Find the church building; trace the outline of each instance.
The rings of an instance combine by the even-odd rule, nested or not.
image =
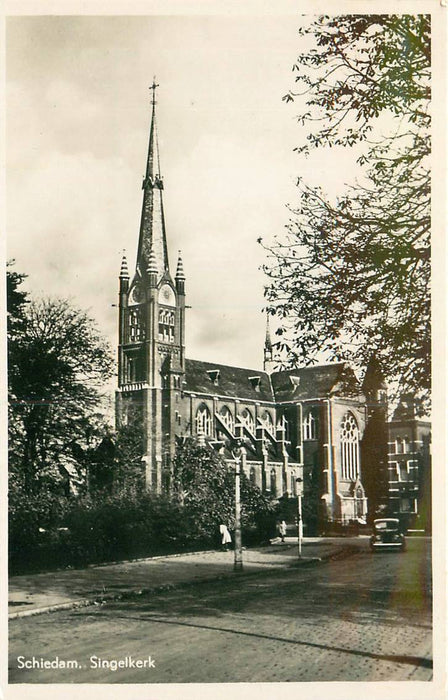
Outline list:
[[[314,493],[316,511],[326,520],[343,524],[367,516],[367,501],[363,481],[362,442],[368,416],[366,397],[353,371],[345,362],[274,372],[273,350],[268,324],[266,333],[263,370],[230,366],[187,358],[185,339],[187,281],[180,253],[175,268],[170,266],[163,200],[164,185],[161,173],[157,136],[155,90],[153,85],[152,114],[145,176],[143,182],[143,201],[135,271],[130,274],[124,257],[119,282],[119,328],[118,389],[116,395],[116,420],[119,427],[137,419],[143,427],[145,444],[142,460],[147,488],[158,493],[169,487],[171,465],[178,445],[187,438],[195,437],[219,451],[226,459],[233,459],[232,450],[238,440],[246,449],[245,470],[249,479],[274,498],[296,495],[303,479],[306,492]]]

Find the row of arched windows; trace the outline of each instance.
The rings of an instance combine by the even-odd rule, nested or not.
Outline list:
[[[347,412],[342,419],[340,428],[341,464],[341,475],[343,479],[355,480],[359,475],[359,429],[356,421],[352,413]],[[198,407],[196,414],[196,433],[212,437],[212,418],[210,410],[204,403]],[[227,406],[223,406],[219,411],[220,418],[229,431],[233,433],[235,422],[232,414]],[[253,433],[255,432],[255,419],[250,409],[244,408],[239,416],[239,420]],[[305,418],[306,432],[304,427],[304,439],[315,439],[316,421],[310,412]],[[261,422],[269,429],[273,431],[274,423],[272,417],[269,412],[265,411],[261,418]],[[295,493],[295,483],[291,487],[291,491]]]
[[[159,323],[162,324],[167,325],[174,326],[174,312],[166,310],[160,310],[159,313]]]
[[[196,433],[208,436],[212,436],[212,420],[211,413],[206,404],[201,404],[196,411]],[[249,431],[253,434],[255,433],[255,419],[253,413],[245,407],[238,416],[238,422],[246,426]],[[231,433],[234,433],[235,420],[231,412],[227,406],[223,406],[219,411],[219,415],[222,422]],[[260,417],[261,423],[272,433],[274,430],[274,422],[270,413],[266,410]]]

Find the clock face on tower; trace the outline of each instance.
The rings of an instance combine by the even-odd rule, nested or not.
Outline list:
[[[133,288],[131,294],[131,302],[134,303],[139,303],[144,300],[143,299],[143,290],[140,284],[136,283]]]
[[[159,292],[159,303],[164,305],[171,306],[175,306],[175,295],[173,289],[167,284],[163,284]]]

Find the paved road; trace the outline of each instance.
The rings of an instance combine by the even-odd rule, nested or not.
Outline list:
[[[345,681],[430,680],[432,676],[430,574],[430,541],[421,539],[409,540],[408,552],[369,554],[366,540],[358,541],[358,550],[352,556],[305,567],[294,567],[209,583],[200,583],[178,590],[111,603],[95,607],[13,620],[10,624],[9,683],[103,683]],[[76,661],[78,668],[22,669],[17,667],[32,660],[33,655],[38,660]],[[101,667],[105,661],[120,660],[129,666],[117,670]]]

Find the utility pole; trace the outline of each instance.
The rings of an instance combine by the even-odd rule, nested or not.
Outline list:
[[[302,548],[303,530],[302,507],[303,483],[303,479],[299,477],[300,478],[296,478],[297,487],[298,511],[297,517],[298,537],[298,558],[301,559],[302,557]]]

